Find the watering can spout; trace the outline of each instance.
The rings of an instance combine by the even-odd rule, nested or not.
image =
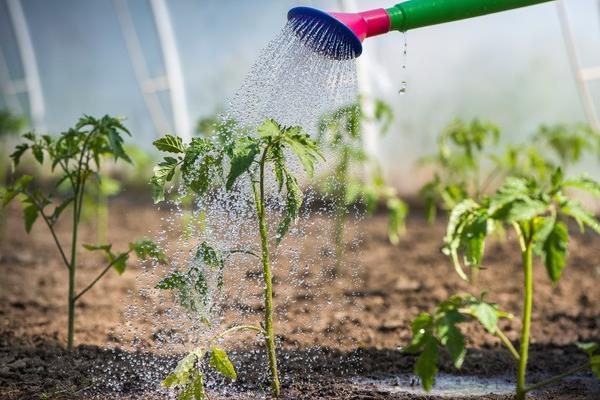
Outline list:
[[[294,7],[288,13],[288,18],[296,35],[306,44],[317,52],[335,59],[345,59],[358,57],[362,52],[362,43],[365,38],[386,33],[392,30],[404,32],[416,28],[484,15],[545,2],[551,0],[410,0],[398,4],[388,9],[381,8],[357,13],[326,12],[309,7]]]

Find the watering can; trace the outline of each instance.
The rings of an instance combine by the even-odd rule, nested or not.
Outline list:
[[[398,31],[405,32],[411,29],[479,16],[546,2],[551,0],[409,0],[386,9],[381,8],[355,13],[326,12],[313,8],[304,6],[292,8],[288,13],[288,19],[295,33],[305,43],[314,50],[331,58],[338,59],[346,59],[358,57],[362,52],[362,42],[365,38],[383,34],[392,31]]]

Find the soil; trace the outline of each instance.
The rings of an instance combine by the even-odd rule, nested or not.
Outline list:
[[[520,315],[522,274],[514,237],[492,241],[486,250],[485,268],[474,286],[460,280],[440,248],[445,223],[443,215],[434,226],[427,225],[417,209],[408,220],[407,233],[395,247],[387,241],[385,215],[352,221],[347,232],[346,268],[332,276],[333,250],[323,236],[312,231],[331,225],[324,217],[316,216],[304,222],[304,231],[285,240],[302,248],[300,259],[284,258],[275,266],[276,322],[284,399],[419,399],[421,395],[386,390],[380,386],[356,383],[355,376],[377,378],[410,377],[416,357],[399,351],[410,339],[410,321],[421,312],[429,310],[453,293],[490,291],[489,298],[516,316]],[[143,268],[135,264],[120,277],[112,271],[77,304],[76,350],[65,351],[66,303],[66,270],[44,226],[39,222],[29,236],[23,231],[19,207],[10,207],[0,230],[0,399],[85,399],[89,398],[148,399],[169,397],[164,391],[151,390],[162,374],[158,365],[173,367],[178,356],[160,349],[161,328],[149,318],[132,318],[126,305],[139,288]],[[535,299],[528,379],[533,382],[586,362],[586,357],[572,344],[577,341],[600,341],[600,237],[576,232],[570,244],[567,270],[559,284],[552,287],[541,264],[535,267]],[[477,324],[467,323],[462,327],[469,339],[469,349],[464,366],[457,371],[444,353],[440,367],[442,373],[512,380],[515,370],[512,360],[496,339],[485,333]],[[240,377],[236,383],[222,382],[217,376],[209,376],[211,399],[226,398],[254,399],[267,392],[268,381],[264,373],[262,348],[255,341],[246,339],[235,342],[234,361]],[[156,235],[169,213],[129,197],[111,202],[110,240],[119,248],[135,237]],[[584,373],[533,395],[537,399],[600,399],[600,384],[594,383],[591,373]],[[262,311],[260,285],[251,285],[249,297],[230,291],[231,305],[224,309],[225,320],[251,316],[258,321]],[[78,278],[79,288],[96,276],[100,255],[83,255]],[[519,319],[500,323],[507,336],[518,346]],[[93,223],[83,227],[83,243],[94,242]],[[133,329],[141,340],[132,347],[123,325]],[[60,239],[68,243],[68,224],[59,226]],[[256,282],[256,267],[249,264],[245,277]],[[509,399],[511,395],[486,395],[484,399]],[[228,283],[240,278],[228,276]],[[429,400],[439,397],[422,395]]]

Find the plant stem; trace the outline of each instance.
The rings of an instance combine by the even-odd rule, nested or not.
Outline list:
[[[333,273],[337,275],[340,271],[344,256],[345,245],[344,241],[344,237],[347,214],[347,207],[346,200],[348,188],[348,167],[349,157],[348,150],[345,146],[342,150],[342,155],[334,175],[336,178],[334,194],[335,207],[334,212],[334,233],[335,255],[335,265]]]
[[[590,363],[589,362],[571,369],[565,372],[558,375],[525,388],[524,391],[526,393],[554,383],[566,377],[574,374],[578,372],[586,369],[590,367]]]
[[[517,400],[524,400],[526,397],[526,373],[528,357],[528,352],[530,331],[531,317],[533,298],[533,276],[532,250],[533,224],[530,224],[530,228],[527,234],[528,238],[523,238],[525,243],[525,248],[522,254],[522,261],[524,273],[524,301],[522,321],[522,326],[521,341],[518,366],[517,393]]]
[[[76,301],[94,286],[110,269],[112,266],[123,258],[127,256],[131,251],[131,250],[124,253],[123,253],[108,264],[96,278],[84,289],[78,294],[74,297],[74,301]]]
[[[280,392],[280,385],[278,373],[274,332],[273,325],[273,301],[272,278],[267,228],[265,216],[264,191],[264,169],[268,147],[264,152],[260,162],[259,190],[256,187],[256,183],[253,182],[253,188],[255,200],[261,240],[263,275],[265,286],[265,329],[266,333],[265,338],[270,368],[272,376],[272,390],[274,395],[278,396]]]
[[[77,255],[78,217],[78,204],[79,198],[77,190],[74,200],[71,251],[71,256],[68,271],[69,275],[68,298],[68,319],[67,342],[67,349],[72,351],[74,339],[75,306],[75,299],[76,269]],[[76,188],[80,188],[78,184]]]
[[[237,325],[239,326],[234,326],[224,331],[217,335],[210,341],[211,343],[232,333],[236,331],[243,330],[252,330],[262,334],[265,335],[266,333],[261,327],[252,325]]]
[[[520,360],[520,355],[510,341],[502,331],[498,328],[497,327],[495,335],[500,339],[503,344],[509,351],[515,360],[518,361]]]

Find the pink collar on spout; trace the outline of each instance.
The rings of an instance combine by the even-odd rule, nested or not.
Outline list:
[[[389,14],[382,8],[356,13],[346,13],[330,12],[329,14],[351,29],[360,40],[362,42],[365,38],[378,35],[389,32],[391,25]]]

